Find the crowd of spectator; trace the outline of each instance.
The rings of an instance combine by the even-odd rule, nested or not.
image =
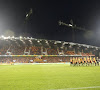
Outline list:
[[[61,57],[63,56],[56,57],[58,56],[54,57],[55,56],[51,57],[42,57],[43,60],[47,61],[47,63],[52,63],[65,62],[69,62],[70,58],[69,60],[70,57]]]
[[[58,55],[57,49],[55,49],[47,48],[47,51],[48,55]]]
[[[12,63],[10,62],[17,63],[33,63],[33,62],[35,58],[36,57],[0,57],[0,63]],[[33,61],[32,62],[32,60],[33,60]]]
[[[0,47],[0,55],[5,55],[9,47],[10,46],[5,45],[7,46],[3,46],[1,49]]]
[[[0,57],[0,63],[12,63],[10,62],[17,63],[39,63],[37,62],[44,63],[54,63],[65,62],[69,62],[70,58],[71,57],[60,57],[62,56],[56,57],[49,57],[51,56],[46,57],[48,56],[44,57],[44,56],[40,58],[36,57]]]
[[[31,49],[30,55],[41,55],[41,47],[32,46]]]
[[[91,54],[89,55],[95,54],[95,52],[92,48],[90,52],[90,48],[89,50],[83,48],[83,51],[82,48],[78,49],[80,48],[76,49],[75,47],[71,47],[71,48],[66,47],[67,49],[64,49],[65,47],[64,48],[60,49],[62,48],[58,46],[57,45],[55,49],[55,47],[51,47],[48,42],[48,47],[45,47],[44,44],[41,44],[40,46],[40,42],[36,41],[38,42],[35,41],[35,43],[33,40],[34,44],[33,42],[32,44],[32,40],[30,44],[29,40],[12,40],[14,41],[10,40],[6,40],[8,41],[2,40],[0,40],[1,44],[0,42],[0,55],[23,55],[27,53],[25,52],[30,52],[26,55],[40,55],[44,54],[41,52],[46,52],[47,55],[60,55],[60,53],[64,55],[78,55],[80,54],[87,55]],[[86,52],[88,53],[83,53]]]

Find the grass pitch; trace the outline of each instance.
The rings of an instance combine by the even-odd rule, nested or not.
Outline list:
[[[87,87],[100,86],[100,66],[80,67],[71,67],[65,64],[61,65],[56,65],[56,64],[54,65],[0,65],[0,90],[52,90],[56,89],[66,90],[70,90],[69,88],[74,88]],[[89,89],[83,89],[86,90],[100,90],[100,88],[91,88]],[[70,89],[72,90],[74,89]]]

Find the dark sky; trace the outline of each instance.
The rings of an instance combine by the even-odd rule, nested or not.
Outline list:
[[[66,23],[70,23],[71,18],[72,19],[75,25],[78,26],[88,29],[92,31],[93,32],[89,33],[82,31],[75,30],[75,42],[77,43],[81,43],[95,45],[100,46],[99,44],[100,40],[99,41],[100,35],[99,36],[100,32],[100,1],[98,0],[59,0],[0,0],[0,35],[4,34],[9,30],[10,30],[15,33],[15,36],[19,36],[23,33],[29,33],[28,35],[33,37],[36,38],[42,38],[52,40],[57,40],[68,41],[72,42],[72,29],[65,26],[60,26],[58,25],[58,21],[60,20]],[[25,18],[26,13],[28,13],[30,9],[31,7],[33,10],[33,12],[29,19],[28,19],[26,24],[24,24]]]

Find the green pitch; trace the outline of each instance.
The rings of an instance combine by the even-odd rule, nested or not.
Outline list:
[[[70,90],[69,88],[73,88],[88,87],[100,86],[100,66],[80,67],[71,67],[65,64],[61,65],[0,65],[0,90],[52,90],[56,89],[55,90],[59,89],[64,90]],[[89,88],[87,89],[83,89],[86,90],[100,90],[100,88]],[[72,90],[74,89],[70,89]]]

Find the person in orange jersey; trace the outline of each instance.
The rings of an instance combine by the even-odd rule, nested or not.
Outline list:
[[[96,60],[94,56],[93,61],[93,67],[95,65],[96,67]]]
[[[92,67],[92,58],[90,58],[90,63]]]
[[[89,67],[90,64],[90,58],[87,58],[87,63]]]
[[[71,58],[70,61],[70,66],[72,66],[73,62]]]

